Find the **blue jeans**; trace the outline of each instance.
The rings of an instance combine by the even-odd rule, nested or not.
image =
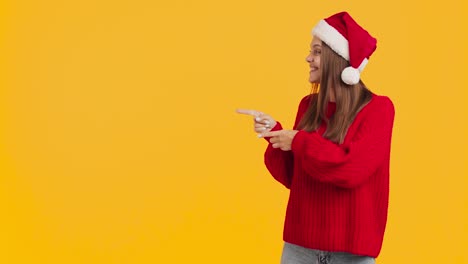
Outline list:
[[[375,264],[375,258],[368,256],[357,255],[345,252],[333,252],[310,249],[286,242],[284,244],[281,260],[281,264]]]

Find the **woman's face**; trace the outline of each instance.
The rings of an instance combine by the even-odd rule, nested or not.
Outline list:
[[[306,58],[306,60],[309,64],[310,70],[309,82],[314,83],[320,83],[321,70],[320,66],[321,46],[322,42],[319,38],[314,36],[312,41],[310,45],[310,50],[309,54]]]

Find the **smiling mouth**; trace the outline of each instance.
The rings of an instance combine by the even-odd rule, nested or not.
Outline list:
[[[311,69],[310,67],[310,72],[314,72],[318,70],[318,68],[316,67],[312,67]]]

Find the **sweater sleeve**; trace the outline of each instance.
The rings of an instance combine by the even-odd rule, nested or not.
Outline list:
[[[269,142],[270,138],[269,137],[265,137],[268,143],[268,145],[264,154],[264,162],[268,170],[273,177],[287,188],[289,189],[291,185],[293,173],[294,163],[293,153],[290,151],[284,151],[278,148],[277,149],[273,148],[271,143]],[[306,107],[306,97],[304,97],[299,105],[299,108],[296,117],[294,128],[296,127],[302,116],[304,107]],[[276,122],[278,123],[270,130],[272,131],[283,130],[282,126],[280,122]]]
[[[273,177],[287,188],[289,189],[291,184],[293,164],[293,156],[291,151],[281,151],[283,150],[273,148],[271,143],[269,143],[266,150],[264,154],[264,162],[268,170]],[[282,130],[281,124],[278,121],[276,125],[271,131]],[[269,140],[268,138],[265,139]]]
[[[367,113],[358,129],[354,138],[351,142],[339,145],[329,140],[324,138],[316,132],[299,131],[294,138],[292,144],[292,151],[295,157],[302,160],[302,166],[309,176],[317,180],[330,183],[345,188],[354,188],[365,182],[378,168],[387,159],[389,159],[391,139],[394,117],[394,107],[391,101],[387,97],[383,97],[381,102],[375,102],[373,109],[368,109]]]

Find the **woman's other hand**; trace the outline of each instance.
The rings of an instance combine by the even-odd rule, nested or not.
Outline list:
[[[288,151],[292,149],[291,148],[292,142],[295,136],[298,132],[298,130],[277,130],[279,131],[266,132],[261,134],[261,137],[269,138],[269,142],[271,143],[273,148],[279,148],[284,151]]]

